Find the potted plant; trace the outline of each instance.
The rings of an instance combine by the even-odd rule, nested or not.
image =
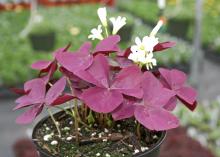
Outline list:
[[[41,22],[43,23],[36,24],[32,29],[29,35],[29,39],[31,43],[33,49],[37,51],[50,51],[54,49],[55,44],[56,36],[53,26],[51,26],[51,24],[45,22]]]
[[[125,23],[123,19],[113,23],[113,29],[116,30],[114,35],[109,35],[106,8],[99,8],[98,14],[102,24],[97,29],[93,29],[89,38],[101,40],[91,51],[91,42],[86,42],[74,53],[69,52],[69,45],[54,52],[52,61],[39,61],[33,64],[32,68],[40,71],[40,77],[27,81],[24,85],[24,89],[13,90],[18,93],[23,95],[16,100],[17,105],[14,110],[31,107],[16,119],[17,123],[26,124],[32,122],[45,108],[48,112],[49,116],[42,120],[35,126],[32,137],[41,157],[74,156],[83,156],[92,157],[96,156],[105,157],[119,157],[123,156],[128,157],[132,156],[137,157],[157,157],[162,143],[168,130],[179,126],[179,119],[171,113],[176,106],[177,98],[190,110],[194,110],[196,106],[196,91],[191,87],[185,85],[186,75],[182,72],[178,70],[170,70],[161,68],[157,71],[150,71],[158,63],[154,57],[154,52],[160,51],[170,48],[176,44],[172,42],[167,42],[159,43],[159,39],[154,37],[164,22],[160,20],[149,36],[145,36],[142,41],[138,36],[135,41],[137,43],[124,51],[119,49],[118,44],[121,36],[115,35]],[[53,81],[53,73],[60,72],[63,76],[57,81]],[[51,111],[51,108],[57,108],[62,110],[54,115]],[[67,108],[60,105],[64,103],[68,104]],[[105,32],[106,38],[104,38],[102,32]]]

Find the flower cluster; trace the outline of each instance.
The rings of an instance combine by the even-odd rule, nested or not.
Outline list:
[[[101,26],[107,27],[106,10],[102,7],[98,12],[102,25],[96,30],[92,30],[93,35],[90,38],[97,38],[101,40],[93,49],[91,42],[85,42],[76,52],[69,52],[70,45],[64,48],[58,50],[53,54],[54,58],[52,61],[39,61],[33,64],[32,68],[40,71],[39,78],[31,80],[25,83],[24,90],[14,90],[18,93],[24,95],[16,100],[17,105],[15,109],[31,107],[17,119],[17,123],[28,123],[35,119],[41,112],[44,106],[47,109],[64,103],[74,99],[78,99],[88,108],[95,113],[106,114],[110,115],[116,121],[134,117],[137,121],[148,129],[158,131],[176,128],[179,124],[178,118],[171,113],[175,109],[178,99],[191,110],[194,110],[196,106],[196,92],[193,88],[186,85],[186,75],[182,72],[178,70],[170,70],[162,68],[154,71],[149,71],[152,65],[156,65],[156,61],[153,57],[153,53],[173,47],[175,44],[172,42],[167,42],[159,43],[159,40],[155,36],[162,24],[160,20],[149,36],[144,37],[142,41],[137,37],[136,40],[136,45],[123,51],[119,48],[120,36],[117,35],[111,35],[105,38],[101,34]],[[110,19],[114,24],[113,34],[124,24],[124,19],[120,17]],[[62,78],[54,82],[54,72],[61,72]],[[68,84],[71,92],[64,90]],[[78,116],[82,115],[74,111],[74,115]],[[141,66],[146,64],[146,68]],[[87,112],[89,117],[91,112]]]
[[[155,36],[159,30],[162,25],[163,25],[163,21],[161,19],[156,26],[152,31],[150,35],[151,36],[145,36],[141,42],[141,39],[138,37],[137,36],[135,40],[136,44],[137,45],[132,46],[131,49],[132,53],[130,54],[128,58],[138,64],[142,67],[144,65],[146,66],[147,70],[152,69],[154,65],[155,67],[157,64],[156,58],[155,60],[153,57],[153,51],[155,46],[159,43],[158,38],[155,37]]]
[[[108,27],[107,12],[106,8],[99,8],[97,12],[100,20],[101,21],[101,25],[98,25],[98,27],[91,30],[91,34],[87,37],[90,39],[95,40],[95,39],[102,40],[103,40],[103,38],[104,40],[102,32],[103,33],[102,27],[104,27],[106,35],[107,36],[109,35],[108,31]],[[118,16],[117,18],[113,17],[112,17],[109,19],[111,22],[113,26],[112,35],[116,35],[121,28],[126,25],[126,18],[124,17]]]

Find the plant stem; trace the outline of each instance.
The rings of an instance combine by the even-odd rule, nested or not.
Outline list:
[[[100,126],[104,127],[103,124],[104,120],[103,122],[104,118],[104,117],[103,113],[98,114],[100,115],[99,118],[99,120]]]
[[[55,125],[58,132],[58,136],[61,137],[61,132],[57,123],[57,122],[54,117],[50,109],[48,108],[47,110],[54,124]]]
[[[77,113],[78,109],[77,104],[77,100],[74,100],[74,112],[73,110],[71,111],[75,113],[75,117],[74,120],[75,118],[75,123],[73,124],[75,124],[76,138],[76,142],[79,143],[79,133],[78,129],[79,127],[78,114]]]
[[[84,116],[83,114],[84,118],[85,122],[87,117],[88,111],[88,109],[86,105],[84,104],[83,103],[84,109]]]
[[[109,35],[107,27],[103,27],[105,28],[106,37],[110,36]]]
[[[74,120],[75,120],[74,124],[76,135],[76,141],[79,145],[79,130],[78,132],[79,125],[79,121],[81,121],[81,119],[78,111],[78,107],[77,100],[75,99],[73,104],[74,106],[74,110],[71,109],[72,112],[74,116]],[[71,82],[69,78],[67,78],[67,81],[69,85],[69,87],[73,96],[74,96],[74,92],[72,87]]]
[[[139,141],[141,138],[140,127],[140,123],[137,123],[137,130],[136,130]]]

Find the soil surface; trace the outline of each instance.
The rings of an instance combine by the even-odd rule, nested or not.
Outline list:
[[[195,140],[187,136],[186,131],[187,130],[183,128],[179,128],[168,132],[168,135],[161,149],[160,157],[215,157],[209,150],[203,147]],[[15,157],[39,157],[37,154],[33,144],[30,140],[26,139],[22,139],[18,141],[15,143],[14,148]]]
[[[94,124],[90,127],[82,126],[78,129],[78,134],[74,128],[73,119],[64,113],[62,114],[56,117],[56,118],[59,123],[59,128],[61,129],[62,137],[58,137],[55,126],[52,122],[51,118],[49,118],[39,125],[37,127],[34,134],[34,141],[42,148],[57,157],[65,157],[69,156],[80,157],[94,157],[98,156],[103,157],[131,157],[135,154],[138,154],[146,151],[157,143],[162,134],[161,132],[151,132],[141,127],[141,141],[136,134],[137,125],[133,119],[125,121],[120,121],[114,124],[109,128],[105,127],[101,128],[96,124]],[[77,143],[77,134],[80,140],[79,145]]]

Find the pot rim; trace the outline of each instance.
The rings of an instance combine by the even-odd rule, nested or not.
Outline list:
[[[39,151],[43,154],[49,157],[54,157],[54,156],[50,154],[50,152],[40,147],[37,141],[35,139],[34,141],[34,136],[36,132],[36,129],[40,127],[39,126],[43,124],[49,117],[48,115],[47,115],[38,122],[37,123],[34,127],[33,131],[32,132],[32,136],[31,136],[34,143],[37,149],[37,151]],[[167,131],[161,131],[161,136],[157,142],[150,148],[144,152],[141,152],[132,156],[133,157],[142,157],[142,155],[143,155],[147,154],[146,155],[152,152],[161,146],[161,145],[164,141],[166,137],[167,133]],[[56,113],[53,114],[55,115],[60,113],[64,111],[60,111]]]

